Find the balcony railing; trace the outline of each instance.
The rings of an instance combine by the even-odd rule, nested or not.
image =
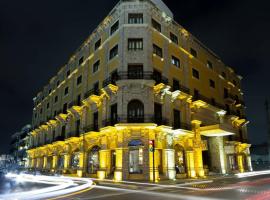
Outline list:
[[[116,81],[123,80],[155,80],[156,82],[156,84],[161,83],[168,84],[168,80],[167,78],[163,76],[161,76],[153,75],[155,74],[151,71],[140,71],[134,72],[122,71],[120,72],[119,72],[113,76],[110,77],[103,81],[103,87],[105,87],[110,84],[115,84]]]

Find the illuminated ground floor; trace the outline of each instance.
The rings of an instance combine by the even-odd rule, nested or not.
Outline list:
[[[95,177],[101,179],[109,178],[117,181],[124,180],[152,180],[155,174],[155,181],[165,179],[206,177],[211,171],[222,174],[229,173],[235,173],[247,171],[252,171],[249,149],[250,145],[234,141],[228,141],[228,134],[221,133],[228,133],[221,128],[217,128],[218,134],[207,134],[207,128],[201,129],[197,121],[192,121],[192,131],[180,129],[178,130],[173,130],[169,127],[152,124],[119,124],[112,127],[107,127],[100,130],[100,132],[91,132],[83,134],[79,137],[69,138],[63,141],[59,141],[29,150],[27,166],[30,170],[37,170],[45,172],[67,174],[73,176],[82,176]],[[154,141],[155,145],[154,154],[149,147],[149,141]]]

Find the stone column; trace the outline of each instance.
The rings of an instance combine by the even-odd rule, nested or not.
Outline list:
[[[153,166],[153,152],[149,152],[149,159],[150,175],[150,180],[153,181],[153,171],[154,169],[155,177],[155,181],[156,183],[159,179],[158,163],[158,158],[159,154],[158,150],[155,150],[154,157],[155,155],[155,161],[154,165],[156,166]]]
[[[115,148],[116,156],[116,168],[114,174],[114,180],[117,181],[122,181],[123,177],[122,170],[123,170],[122,165],[123,167],[123,148],[117,148],[116,150]]]
[[[163,152],[163,172],[164,172],[166,177],[171,180],[174,180],[176,176],[175,165],[175,150],[173,149],[164,149]]]
[[[44,156],[43,161],[43,169],[47,169],[47,163],[48,157],[46,156]]]
[[[203,159],[202,158],[202,144],[200,132],[200,127],[201,121],[195,120],[192,121],[192,122],[194,134],[194,160],[196,175],[199,177],[204,177]]]
[[[57,166],[58,162],[57,164],[58,160],[58,156],[56,155],[53,156],[52,166],[52,170],[56,171],[55,170],[57,169]]]
[[[69,154],[65,154],[64,157],[64,173],[65,173],[69,170],[70,166],[70,161],[71,155]]]
[[[211,164],[212,168],[217,170],[216,172],[224,174],[226,173],[226,158],[224,150],[224,144],[223,137],[211,137],[209,140],[209,149],[211,160]]]
[[[83,165],[85,164],[86,166],[86,158],[85,158],[86,156],[84,152],[83,151],[79,153],[79,169],[77,169],[77,173],[78,177],[83,177],[84,168],[85,170],[86,168],[87,167]]]
[[[100,150],[99,152],[99,156],[100,168],[97,174],[98,178],[101,179],[105,179],[107,176],[109,172],[110,155],[110,150]]]
[[[237,154],[237,159],[238,169],[240,173],[243,173],[244,172],[243,159],[243,155],[241,154]]]
[[[248,169],[251,173],[253,170],[251,159],[250,153],[250,149],[248,147],[246,151],[247,152],[246,159],[247,164],[248,168]]]
[[[188,177],[192,178],[196,177],[196,174],[194,162],[194,152],[191,150],[186,150],[186,157],[187,173]]]

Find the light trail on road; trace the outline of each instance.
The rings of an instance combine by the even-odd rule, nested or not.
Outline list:
[[[13,179],[18,182],[28,182],[41,183],[49,185],[55,185],[53,186],[43,188],[31,191],[20,192],[0,195],[0,200],[15,200],[13,199],[20,200],[27,200],[46,199],[63,196],[66,195],[81,192],[79,191],[84,191],[93,187],[93,181],[89,179],[83,178],[60,177],[56,176],[37,176],[25,174],[7,174],[7,178]]]

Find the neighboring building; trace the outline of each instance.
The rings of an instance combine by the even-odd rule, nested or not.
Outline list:
[[[27,151],[29,146],[28,144],[28,140],[29,134],[31,131],[31,125],[25,125],[21,130],[21,131],[16,133],[12,135],[11,148],[10,153],[13,155],[15,163],[16,164],[18,168],[24,168],[26,164],[27,156]]]
[[[4,154],[2,155],[0,155],[0,171],[7,171],[12,168],[13,163],[14,165],[14,160],[13,156]]]
[[[140,179],[153,180],[153,170],[157,179],[170,179],[188,177],[201,177],[206,175],[210,172],[223,173],[243,172],[252,170],[249,148],[251,144],[247,144],[247,121],[245,117],[245,107],[241,85],[241,77],[236,74],[233,69],[227,66],[212,52],[180,25],[175,22],[172,14],[161,0],[122,0],[117,5],[70,59],[34,99],[33,122],[33,130],[30,138],[31,148],[28,152],[29,160],[28,164],[30,169],[69,174],[86,175],[92,177],[105,178],[114,178],[115,180]],[[155,162],[153,167],[153,153],[149,151],[149,143],[153,139],[155,143]]]
[[[252,165],[254,169],[255,170],[268,169],[269,167],[269,162],[268,158],[269,158],[268,148],[268,143],[264,143],[262,144],[252,145],[252,148],[251,146],[250,150],[252,161]]]

